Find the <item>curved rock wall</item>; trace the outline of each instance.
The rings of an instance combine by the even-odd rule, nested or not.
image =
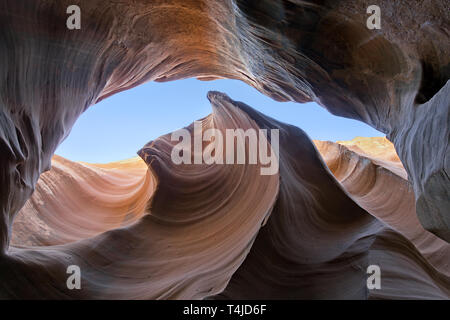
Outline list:
[[[7,279],[2,280],[2,292],[8,297],[94,298],[171,299],[181,298],[238,299],[341,299],[394,298],[448,299],[450,245],[422,228],[415,214],[414,197],[411,185],[391,143],[383,138],[361,138],[339,144],[317,141],[313,144],[302,130],[264,116],[242,103],[233,101],[221,93],[209,93],[214,113],[200,121],[203,129],[280,129],[279,175],[261,176],[259,165],[189,165],[174,165],[170,158],[175,144],[167,134],[146,145],[139,153],[151,169],[142,171],[142,162],[131,160],[102,166],[79,164],[56,157],[51,171],[43,175],[36,192],[19,215],[14,225],[15,240],[22,245],[11,250]],[[65,268],[72,263],[81,266],[83,290],[68,290],[65,286]],[[367,290],[367,270],[369,265],[379,265],[382,272],[382,290]],[[113,229],[106,218],[123,220],[123,213],[115,214],[128,203],[131,224]],[[24,288],[34,287],[33,291],[13,289],[21,273],[36,275]],[[111,214],[103,213],[97,208],[92,212],[92,203],[99,204],[102,209],[109,202]],[[97,226],[112,230],[95,237],[91,229]],[[49,235],[43,240],[42,224],[35,223],[36,216],[47,223],[45,229]],[[148,207],[143,214],[138,204],[152,195]],[[73,211],[66,205],[81,196],[92,201],[76,201]],[[111,193],[116,193],[116,201],[111,203]],[[36,205],[44,199],[47,205]],[[123,183],[125,178],[134,183]],[[50,223],[54,220],[67,223]]]
[[[119,238],[128,234],[126,228],[141,228],[141,221],[117,232],[113,231],[72,244],[76,249],[17,251],[10,247],[12,227],[16,215],[30,197],[41,173],[49,169],[55,148],[68,134],[79,115],[91,105],[115,93],[138,85],[146,81],[167,81],[190,77],[208,80],[219,78],[240,79],[274,99],[302,102],[315,101],[334,114],[363,121],[383,132],[393,142],[414,191],[416,214],[423,227],[446,241],[450,240],[449,146],[449,20],[450,4],[446,1],[377,1],[382,10],[382,26],[380,30],[369,30],[366,26],[368,0],[298,1],[190,0],[120,1],[78,0],[82,18],[81,30],[69,30],[66,26],[68,0],[5,0],[0,5],[0,131],[0,224],[1,268],[16,273],[40,270],[44,273],[29,282],[44,281],[54,284],[50,273],[62,266],[53,259],[84,259],[91,245],[106,239],[117,246],[115,254],[125,250]],[[391,235],[390,231],[380,235],[377,225],[363,214],[353,213],[355,222],[368,236],[358,242],[360,231],[353,230],[354,225],[343,217],[345,229],[350,233],[338,242],[350,247],[337,250],[341,255],[356,254],[373,239],[381,248]],[[206,297],[207,285],[182,284],[169,281],[163,276],[153,290],[140,288],[133,297]],[[209,274],[212,278],[219,277],[209,295],[219,293],[245,256],[244,247],[239,247],[223,275]],[[258,230],[256,226],[267,212],[255,209],[253,224],[247,232],[247,251]],[[92,296],[103,297],[98,285],[95,272],[90,275]],[[302,205],[316,197],[315,186],[308,183],[304,188],[311,194],[298,202]],[[290,218],[294,200],[275,209]],[[309,181],[294,169],[281,162],[280,171],[295,172],[301,181]],[[91,235],[116,227],[116,222],[87,232]],[[362,297],[365,293],[357,286],[344,297]],[[89,234],[69,234],[63,242],[79,239]],[[180,191],[171,186],[165,191],[160,182],[160,195]],[[289,181],[280,181],[280,190],[287,188],[292,192]],[[14,296],[7,282],[1,294]],[[334,256],[325,255],[315,263],[330,261]],[[202,280],[205,269],[199,268],[194,274]],[[395,226],[396,233],[409,239],[399,226]],[[106,253],[95,252],[100,263]],[[296,149],[286,146],[286,157]],[[334,216],[332,209],[325,211],[324,216]],[[154,205],[159,204],[156,192],[152,199]],[[121,271],[112,270],[111,281]],[[304,149],[311,145],[307,139],[303,139]],[[47,296],[61,296],[51,289]],[[286,240],[286,247],[299,245]],[[169,282],[172,292],[164,291]],[[298,163],[311,161],[299,157]],[[75,258],[70,253],[81,249]],[[163,165],[157,175],[165,171]]]

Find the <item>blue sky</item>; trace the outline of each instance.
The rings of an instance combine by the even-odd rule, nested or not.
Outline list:
[[[68,137],[56,150],[56,154],[60,155],[71,160],[95,163],[104,163],[134,157],[139,149],[148,142],[162,135],[186,126],[196,120],[206,116],[211,113],[211,107],[206,95],[208,91],[212,90],[224,92],[234,100],[242,101],[263,113],[283,122],[292,124],[303,129],[312,139],[336,141],[341,140],[350,140],[357,136],[371,137],[376,136],[384,136],[382,133],[359,121],[334,116],[323,108],[314,103],[301,104],[290,102],[277,102],[263,95],[253,88],[238,80],[217,80],[205,82],[194,79],[187,79],[163,83],[150,82],[112,96],[89,108],[77,121]]]

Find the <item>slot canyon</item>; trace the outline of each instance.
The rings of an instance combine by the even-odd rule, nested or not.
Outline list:
[[[443,0],[376,1],[381,10],[381,29],[367,29],[367,8],[375,2],[363,0],[1,0],[0,7],[0,299],[443,299],[450,299],[450,16],[450,2]],[[204,129],[279,130],[279,171],[272,175],[260,175],[261,164],[174,164],[170,156],[176,144],[168,133],[143,145],[136,158],[103,164],[78,162],[55,155],[55,150],[68,135],[82,113],[103,99],[150,81],[165,82],[189,78],[240,80],[276,101],[315,102],[334,115],[358,120],[384,133],[386,137],[364,138],[336,142],[311,140],[302,129],[269,117],[224,92],[210,91],[206,97],[211,105],[211,114],[203,119],[186,119],[186,130],[193,132],[193,120],[200,121]],[[378,265],[383,276],[380,290],[367,289],[367,267]],[[82,290],[70,290],[66,284],[70,264],[80,266]],[[70,29],[66,26],[69,5],[80,6],[81,29]]]

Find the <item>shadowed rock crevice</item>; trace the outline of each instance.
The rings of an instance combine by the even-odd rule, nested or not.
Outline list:
[[[435,70],[435,67],[426,63],[425,61],[421,61],[422,71],[421,83],[420,88],[416,97],[415,102],[419,104],[423,104],[427,102],[443,87],[450,77],[450,65],[445,66],[442,68],[442,72],[439,70]]]

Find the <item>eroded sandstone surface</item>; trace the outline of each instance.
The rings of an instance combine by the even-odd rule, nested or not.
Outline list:
[[[13,246],[8,257],[15,268],[7,269],[10,279],[3,282],[3,290],[12,296],[34,298],[42,295],[53,298],[138,299],[224,299],[356,299],[381,298],[448,299],[450,280],[449,268],[450,244],[423,229],[416,216],[414,192],[392,144],[384,138],[361,138],[339,143],[317,141],[313,144],[302,130],[267,117],[240,102],[235,102],[222,93],[209,93],[214,112],[200,122],[205,129],[255,128],[280,130],[279,171],[278,175],[260,176],[259,165],[182,164],[174,165],[170,158],[175,144],[168,134],[148,143],[139,153],[143,160],[133,159],[103,165],[76,163],[54,156],[52,169],[41,176],[35,192],[20,213],[13,226]],[[83,271],[83,290],[68,291],[65,285],[65,268],[67,264],[80,266]],[[370,265],[379,265],[384,275],[381,290],[367,290],[367,269]],[[21,272],[36,274],[36,278],[26,283],[34,291],[13,289]],[[193,132],[193,125],[186,128]]]
[[[92,298],[188,298],[254,296],[253,285],[264,279],[273,285],[265,297],[353,298],[378,297],[448,297],[448,242],[450,238],[449,119],[450,70],[449,1],[377,1],[382,10],[382,28],[370,31],[366,26],[368,1],[345,0],[337,1],[250,1],[238,0],[78,1],[82,17],[81,30],[68,30],[66,9],[73,1],[59,0],[5,0],[0,3],[0,247],[0,297],[72,297],[77,294]],[[278,101],[316,102],[334,114],[360,120],[385,133],[394,146],[400,161],[394,161],[364,148],[364,144],[317,145],[330,169],[326,167],[309,138],[300,130],[268,118],[220,94],[212,95],[213,117],[222,119],[223,123],[206,122],[211,126],[243,126],[281,129],[280,175],[247,183],[255,168],[212,168],[189,173],[189,167],[173,167],[168,158],[171,145],[163,136],[139,152],[150,168],[145,179],[122,169],[102,177],[103,169],[56,161],[60,180],[35,185],[43,172],[50,169],[53,153],[83,111],[104,98],[147,81],[170,81],[188,77],[239,79]],[[66,177],[76,177],[78,182],[94,181],[111,185],[111,179],[127,181],[130,192],[147,194],[140,202],[129,193],[109,213],[107,195],[115,189],[104,190],[105,202],[91,203],[91,208],[75,218],[66,214],[97,187],[54,200],[46,213],[37,208],[53,184],[64,183]],[[386,265],[392,278],[385,291],[368,293],[364,286],[364,267],[370,261],[381,261],[388,256],[391,262]],[[87,286],[83,294],[64,290],[66,263],[77,263],[89,270],[84,280]],[[11,235],[16,215],[24,207],[31,220],[16,220],[26,228],[45,232],[31,239],[27,233]],[[330,275],[335,287],[325,292],[313,274],[319,270]],[[397,198],[381,210],[379,201],[389,195],[382,181],[394,186]],[[260,248],[266,248],[275,259],[267,261]],[[87,226],[92,214],[92,226],[78,231],[72,225]],[[222,109],[232,110],[233,122],[222,113]],[[68,211],[59,218],[51,215],[64,208]],[[303,289],[305,277],[310,279],[309,291]],[[16,245],[41,245],[20,250]],[[409,281],[402,277],[402,270],[408,270]],[[24,205],[37,188],[31,204]],[[207,186],[212,194],[198,192]],[[189,180],[191,174],[199,175],[196,181]],[[106,293],[105,286],[118,290]],[[221,205],[224,195],[231,200]],[[352,161],[339,160],[343,154]]]

